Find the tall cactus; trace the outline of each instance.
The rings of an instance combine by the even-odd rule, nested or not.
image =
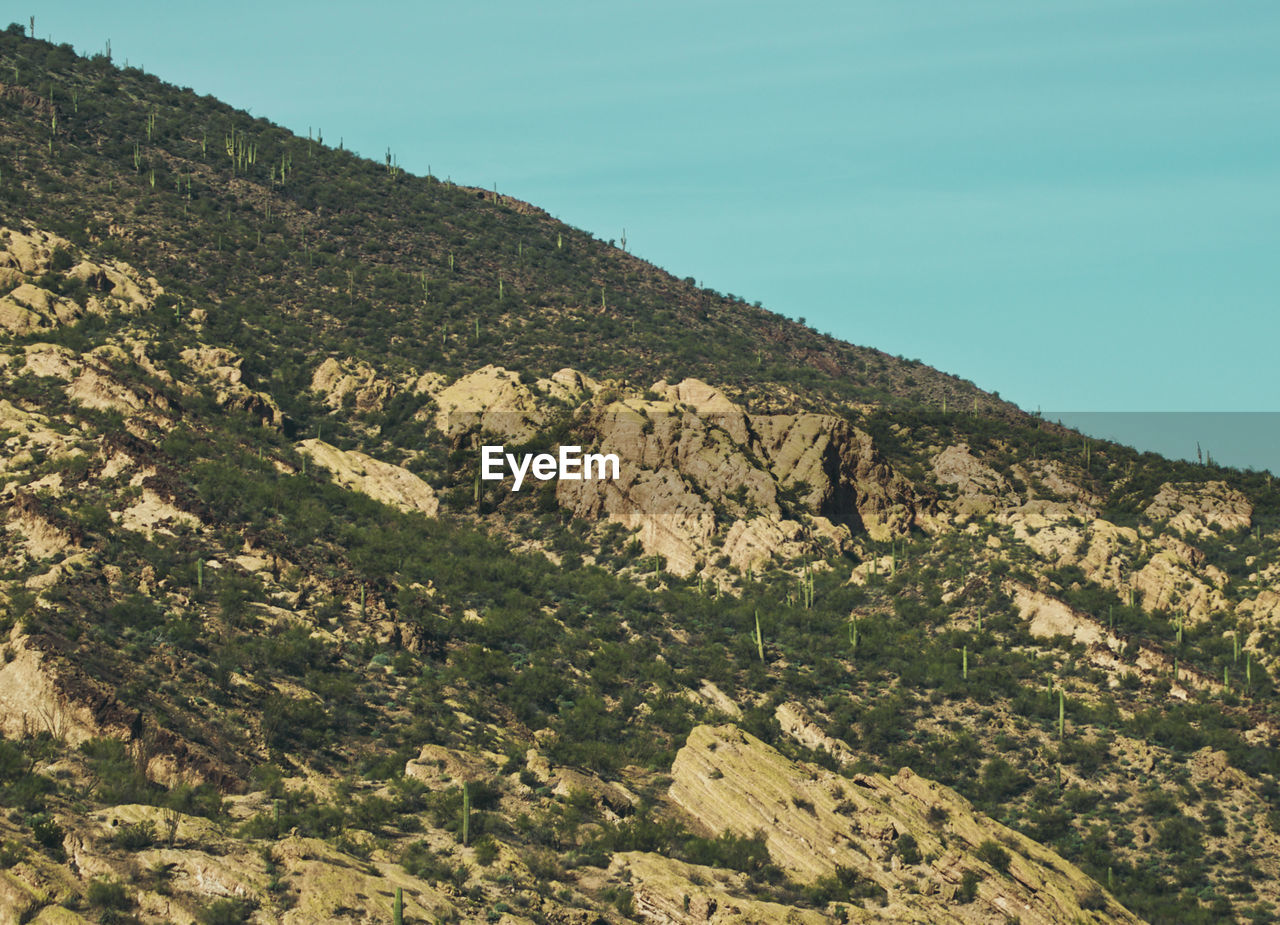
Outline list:
[[[393,925],[403,925],[403,899],[402,888],[397,886],[394,893],[393,912]]]
[[[757,645],[758,655],[761,662],[765,661],[764,656],[762,635],[758,612],[758,608],[755,612],[755,640]]]
[[[469,845],[470,837],[470,827],[471,799],[468,784],[464,782],[462,792],[462,797],[463,801],[462,808],[462,843],[464,847]]]

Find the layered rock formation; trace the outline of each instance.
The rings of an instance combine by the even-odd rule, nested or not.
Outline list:
[[[736,726],[695,727],[672,767],[671,798],[712,832],[728,831],[745,836],[763,832],[774,862],[805,883],[847,868],[888,891],[882,920],[929,923],[1017,920],[1030,925],[1052,925],[1072,921],[1139,922],[1079,869],[1032,840],[974,811],[968,801],[947,788],[904,769],[892,777],[862,773],[846,779],[817,767],[793,762]],[[916,849],[903,851],[899,841],[910,834]],[[964,893],[965,874],[971,874],[972,896]]]

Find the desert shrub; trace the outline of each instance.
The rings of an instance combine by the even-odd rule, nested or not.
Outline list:
[[[44,849],[46,853],[55,859],[60,861],[65,858],[63,843],[66,833],[53,817],[47,813],[43,813],[31,818],[31,826],[34,838]]]
[[[201,925],[242,925],[249,920],[251,909],[246,903],[240,900],[225,898],[216,900],[197,913],[197,918]]]
[[[474,843],[474,852],[477,863],[486,867],[492,864],[497,858],[499,854],[499,850],[497,842],[489,836],[485,836]]]
[[[149,820],[142,820],[136,823],[128,824],[119,827],[112,837],[112,843],[118,847],[130,851],[135,851],[150,847],[155,842],[155,825]]]
[[[1010,860],[1010,853],[996,841],[988,839],[983,841],[975,851],[977,857],[1001,873],[1007,873]]]
[[[909,833],[901,835],[897,840],[896,851],[903,864],[914,865],[920,863],[922,858],[916,839]]]
[[[102,877],[95,877],[88,885],[86,897],[91,905],[101,909],[112,910],[119,910],[128,908],[132,903],[125,886],[120,882]]]

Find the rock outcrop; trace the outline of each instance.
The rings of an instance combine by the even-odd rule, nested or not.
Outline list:
[[[189,348],[182,351],[181,358],[191,369],[211,382],[215,386],[214,401],[218,407],[244,411],[261,419],[263,423],[278,427],[282,424],[283,416],[276,402],[267,393],[251,389],[244,383],[242,370],[243,358],[228,349],[203,346],[196,348]]]
[[[848,780],[818,767],[794,762],[735,726],[695,727],[674,761],[670,796],[711,832],[730,831],[743,836],[764,833],[773,861],[802,882],[811,882],[845,867],[885,888],[889,898],[883,916],[892,921],[940,923],[1017,920],[1029,925],[1050,925],[1077,920],[1139,922],[1074,865],[1026,837],[978,813],[956,792],[904,769],[892,777],[859,773]],[[988,841],[998,846],[1009,858],[1002,871],[977,854]],[[967,904],[959,891],[966,871],[976,875],[976,890]],[[910,833],[917,850],[900,852],[898,840]]]
[[[500,366],[488,365],[459,379],[435,393],[436,409],[433,421],[438,430],[451,437],[478,430],[499,436],[514,443],[528,441],[545,421],[545,412],[537,394],[520,380],[519,375]]]
[[[1146,516],[1154,521],[1167,520],[1169,529],[1201,536],[1248,528],[1252,521],[1253,506],[1245,496],[1219,480],[1203,483],[1164,483],[1155,498],[1145,511]]]
[[[825,925],[833,920],[825,910],[802,909],[752,897],[747,877],[739,873],[689,864],[653,853],[637,852],[621,852],[614,855],[608,871],[610,876],[631,886],[635,910],[642,921],[659,925],[683,925],[697,923],[716,925],[773,925],[778,922],[799,925]],[[853,922],[869,921],[854,910]]]
[[[299,443],[298,449],[328,471],[338,485],[367,495],[376,500],[405,512],[414,512],[434,517],[438,513],[439,502],[430,486],[408,470],[396,465],[383,462],[358,451],[344,451],[318,439],[310,439]]]
[[[934,457],[932,463],[935,478],[940,485],[954,486],[958,496],[953,505],[954,513],[962,519],[984,515],[1007,502],[1011,496],[1011,490],[1005,478],[988,465],[973,455],[968,445],[964,443],[948,447]]]
[[[154,278],[141,278],[129,265],[118,262],[97,263],[86,258],[67,240],[40,230],[0,229],[0,289],[6,292],[0,299],[0,329],[20,335],[72,323],[89,314],[104,314],[113,309],[132,312],[151,306],[163,290]]]
[[[613,520],[635,530],[646,554],[664,556],[668,570],[683,575],[703,569],[720,555],[736,569],[759,568],[845,547],[856,530],[882,540],[902,533],[918,520],[919,506],[909,484],[877,453],[869,436],[839,419],[823,415],[746,415],[721,393],[695,379],[672,386],[659,382],[652,391],[663,398],[632,397],[594,409],[586,423],[583,441],[599,452],[616,454],[620,461],[620,479],[558,483],[557,499],[578,517]],[[711,540],[719,535],[725,542],[718,553]]]
[[[354,410],[362,413],[379,410],[394,393],[393,385],[380,377],[370,365],[362,361],[340,361],[331,357],[320,364],[313,374],[311,385],[312,390],[322,395],[323,403],[336,411],[350,401]]]

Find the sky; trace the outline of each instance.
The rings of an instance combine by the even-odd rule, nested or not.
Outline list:
[[[928,363],[1031,409],[1058,412],[1280,412],[1274,356],[1280,338],[1280,5],[1273,0],[1037,0],[763,3],[746,0],[565,0],[334,4],[322,0],[185,4],[46,0],[9,16],[23,24],[34,10],[37,34],[91,54],[111,42],[113,57],[305,133],[310,128],[378,160],[389,147],[405,169],[491,188],[524,199],[605,240],[627,238],[628,250],[673,272],[795,318],[841,338]]]

